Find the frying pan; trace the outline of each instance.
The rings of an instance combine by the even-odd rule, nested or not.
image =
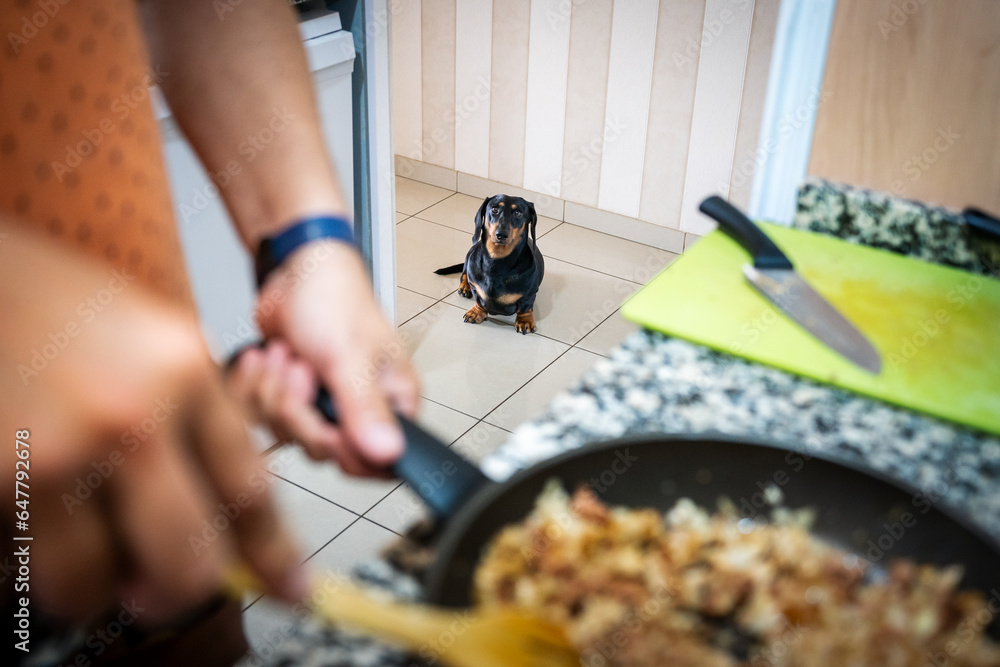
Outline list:
[[[810,507],[817,512],[811,533],[870,562],[872,572],[880,572],[892,559],[904,557],[939,566],[962,565],[965,571],[960,587],[977,589],[1000,600],[1000,543],[950,510],[935,504],[936,499],[878,473],[826,456],[809,455],[772,443],[720,434],[648,436],[593,444],[568,452],[519,472],[504,482],[491,481],[474,465],[415,424],[400,417],[407,443],[406,451],[393,468],[444,523],[436,559],[428,573],[426,593],[430,602],[449,607],[470,606],[473,574],[485,546],[504,526],[524,520],[549,479],[559,479],[569,492],[586,482],[604,503],[630,507],[651,507],[666,511],[681,497],[713,510],[722,496],[730,499],[744,516],[769,516],[768,487],[778,488],[782,505],[791,509]],[[329,420],[337,418],[327,393],[321,390],[317,405]],[[987,633],[1000,639],[1000,620],[995,616]]]

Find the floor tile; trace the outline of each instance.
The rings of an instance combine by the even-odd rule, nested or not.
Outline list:
[[[557,394],[575,385],[584,374],[604,358],[596,354],[583,350],[574,348],[569,350],[483,419],[485,422],[512,431],[521,424],[538,416],[547,408]],[[454,444],[457,448],[465,437]]]
[[[357,517],[346,510],[283,479],[272,476],[270,486],[281,516],[299,543],[304,558],[314,553],[348,526]]]
[[[397,224],[409,217],[407,214],[397,212],[395,213],[396,219],[397,220],[395,220]]]
[[[357,565],[375,559],[381,551],[392,542],[398,539],[398,535],[383,527],[362,518],[345,530],[332,542],[326,546],[310,560],[310,566],[321,578],[325,576],[348,575]]]
[[[625,319],[618,310],[576,344],[576,347],[605,356],[609,356],[612,349],[632,333],[640,329],[640,326]]]
[[[429,512],[424,504],[408,485],[403,484],[368,512],[364,517],[396,532],[402,534],[419,521],[430,516]],[[470,460],[479,463],[507,440],[512,433],[487,423],[479,422],[452,445],[454,449]]]
[[[299,447],[287,447],[272,453],[268,468],[275,474],[309,490],[360,515],[364,513],[392,491],[400,482],[396,480],[361,478],[344,474],[334,463],[313,461]],[[446,442],[451,443],[477,422],[473,418],[427,400],[422,400],[417,422]]]
[[[415,316],[435,303],[436,299],[402,288],[397,288],[396,293],[396,314],[397,324],[401,324]]]
[[[260,453],[264,452],[269,449],[278,442],[278,438],[274,435],[268,427],[262,424],[248,423],[247,430],[250,440],[255,450]]]
[[[242,614],[244,633],[250,648],[250,653],[237,663],[238,667],[267,664],[266,656],[271,655],[289,639],[296,618],[294,613],[287,605],[265,597],[256,602]]]
[[[438,303],[399,328],[400,336],[408,350],[423,384],[422,395],[432,400],[478,418],[482,417],[496,407],[568,348],[566,344],[541,336],[521,336],[510,326],[490,320],[475,325],[463,322],[463,310],[446,303]]]
[[[309,566],[319,581],[347,576],[360,564],[372,560],[389,544],[399,537],[394,533],[365,519],[358,519],[309,560]],[[265,597],[257,601],[243,613],[244,631],[252,651],[262,657],[273,651],[289,638],[295,614],[289,607]],[[250,659],[241,664],[254,664]]]
[[[485,422],[480,422],[460,438],[452,445],[453,449],[466,458],[478,464],[507,441],[511,435],[510,431]]]
[[[404,534],[408,529],[419,521],[430,516],[429,510],[407,484],[402,484],[365,514],[365,518],[400,534]]]
[[[617,310],[641,286],[629,281],[593,271],[552,258],[545,258],[545,274],[534,305],[534,312],[538,333],[572,345],[580,340]],[[444,302],[465,309],[470,308],[474,301],[464,298],[455,292],[445,298]],[[497,317],[499,321],[513,323],[514,317]]]
[[[412,215],[450,196],[454,192],[445,189],[404,178],[396,177],[396,211],[408,215]]]
[[[419,217],[425,220],[444,225],[467,233],[471,236],[475,228],[475,217],[484,199],[457,193],[425,210],[420,212]],[[562,223],[560,220],[539,216],[536,223],[536,237],[540,237],[549,232]]]
[[[359,515],[363,513],[391,491],[399,481],[356,477],[347,475],[333,462],[317,462],[309,458],[301,448],[291,447],[280,450],[281,458],[273,467],[273,472],[280,477],[304,488]]]
[[[680,255],[570,224],[564,223],[546,236],[546,245],[538,244],[545,257],[558,259],[644,285]]]
[[[397,225],[396,251],[397,255],[397,286],[437,299],[445,296],[458,288],[460,274],[441,276],[434,273],[437,269],[464,262],[465,257],[471,245],[471,236],[454,229],[413,217]]]

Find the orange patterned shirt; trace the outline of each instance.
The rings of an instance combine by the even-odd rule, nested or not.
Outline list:
[[[134,0],[0,0],[0,163],[0,214],[18,224],[31,227],[106,264],[112,270],[136,276],[137,282],[177,304],[194,309],[175,223],[158,124],[153,114],[149,87],[170,74],[150,66]]]

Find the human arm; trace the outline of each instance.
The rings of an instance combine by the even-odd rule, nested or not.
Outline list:
[[[6,471],[0,483],[13,500],[18,449],[28,452],[26,508],[31,546],[31,600],[50,613],[77,619],[133,596],[145,610],[144,622],[167,618],[219,592],[223,572],[241,560],[253,567],[273,592],[293,601],[306,593],[298,550],[278,520],[260,461],[247,438],[238,404],[228,397],[192,319],[148,295],[126,271],[100,267],[0,220],[0,366],[0,429],[9,444],[2,455]],[[215,519],[221,506],[241,508],[228,528],[205,540],[205,527]],[[13,438],[19,430],[28,430],[27,447],[14,447]]]
[[[272,235],[300,217],[318,214],[347,215],[346,204],[325,147],[307,64],[292,10],[282,0],[246,0],[220,16],[214,3],[191,0],[144,0],[142,14],[153,60],[167,72],[161,85],[178,122],[211,173],[238,171],[220,191],[247,247],[253,254],[262,238]],[[333,456],[349,472],[373,475],[402,453],[402,436],[392,417],[393,410],[412,416],[416,409],[417,382],[405,354],[400,353],[393,330],[375,302],[365,267],[355,251],[342,243],[319,243],[302,248],[277,270],[262,290],[257,305],[258,324],[266,335],[285,344],[286,354],[263,356],[255,351],[244,355],[234,377],[242,392],[279,430],[298,437],[314,457]],[[326,383],[339,405],[344,429],[327,426],[310,402],[319,381]],[[239,147],[268,128],[270,141],[250,158]],[[392,357],[371,379],[358,383],[386,353]],[[278,110],[286,120],[278,132],[270,128]]]

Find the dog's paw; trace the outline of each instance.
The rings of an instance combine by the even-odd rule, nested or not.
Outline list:
[[[472,298],[472,291],[470,287],[466,286],[461,286],[457,291],[459,295],[465,298],[470,299]]]
[[[477,304],[466,312],[464,316],[464,321],[470,323],[477,324],[482,322],[487,318],[487,314],[485,310]]]
[[[515,330],[523,335],[536,332],[537,328],[533,317],[533,313],[518,313],[515,322]]]

